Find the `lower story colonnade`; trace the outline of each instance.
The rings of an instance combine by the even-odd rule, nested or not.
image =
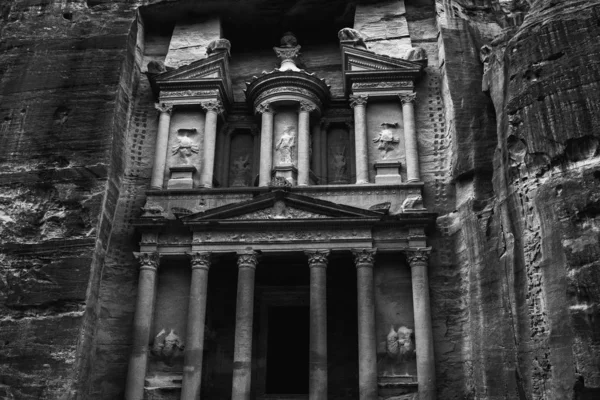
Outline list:
[[[332,250],[320,248],[315,250],[294,251],[293,255],[303,259],[309,269],[309,327],[308,400],[323,400],[328,398],[327,268]],[[374,276],[377,248],[359,248],[350,250],[356,269],[356,293],[358,337],[358,391],[360,400],[376,400],[378,396],[378,368]],[[256,270],[261,268],[261,249],[250,248],[236,252],[238,272],[233,359],[232,400],[250,400],[252,396],[253,335]],[[205,328],[209,272],[215,253],[201,251],[186,253],[191,271],[187,324],[180,400],[196,400],[200,398],[205,335]],[[433,344],[427,269],[430,248],[408,248],[392,255],[398,258],[398,263],[407,262],[411,270],[418,391],[420,400],[431,400],[435,398],[435,378]],[[143,400],[148,356],[158,279],[157,273],[162,261],[170,256],[153,251],[134,253],[140,267],[137,300],[134,321],[133,343],[128,372],[125,399],[130,400]]]

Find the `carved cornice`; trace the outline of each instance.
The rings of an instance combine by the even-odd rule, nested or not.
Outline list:
[[[354,257],[356,268],[367,267],[374,267],[375,255],[377,250],[375,247],[370,249],[355,249],[351,251]]]
[[[250,268],[255,269],[258,263],[258,254],[256,251],[248,250],[250,251],[238,252],[238,258],[237,262],[238,268]]]
[[[211,261],[211,252],[195,252],[193,253],[188,253],[188,257],[190,258],[191,268],[194,269],[203,269],[208,271],[210,267]]]
[[[411,250],[404,250],[408,262],[411,268],[418,267],[427,267],[428,263],[429,255],[431,251],[431,246],[426,248],[422,248]]]
[[[140,270],[145,270],[143,269],[155,271],[158,267],[160,258],[159,253],[155,252],[134,252],[133,254],[140,266]]]
[[[169,115],[171,114],[173,109],[173,105],[172,104],[160,103],[155,103],[155,109],[159,111],[161,113],[168,113]]]
[[[407,93],[405,94],[400,94],[398,95],[402,104],[414,103],[416,100],[416,93]]]
[[[368,99],[368,95],[350,95],[350,106],[353,108],[357,106],[361,105],[363,106],[367,104]]]
[[[218,114],[222,113],[224,110],[222,102],[218,100],[213,100],[215,101],[205,101],[200,103],[202,109],[206,111],[207,112],[214,112]]]
[[[318,267],[324,268],[327,267],[328,261],[328,257],[331,251],[327,250],[307,250],[303,252],[308,256],[309,268]]]
[[[316,110],[317,109],[315,105],[311,103],[303,101],[301,101],[299,107],[300,111],[309,112],[309,113]]]
[[[259,104],[256,108],[256,113],[261,113],[259,114],[268,113],[272,113],[274,112],[272,107],[270,103],[261,103],[263,104]]]

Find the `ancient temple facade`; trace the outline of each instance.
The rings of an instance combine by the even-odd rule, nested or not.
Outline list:
[[[183,399],[351,399],[406,398],[435,399],[436,385],[428,276],[429,238],[436,216],[425,207],[415,107],[421,96],[417,89],[429,60],[424,49],[405,45],[404,56],[392,56],[369,49],[366,35],[354,27],[343,28],[325,46],[314,42],[303,49],[301,35],[282,31],[279,42],[255,44],[256,57],[274,66],[247,79],[235,65],[235,42],[221,36],[220,19],[208,18],[208,22],[176,24],[166,61],[150,60],[147,74],[158,113],[150,184],[142,214],[132,222],[140,238],[138,253],[139,279],[133,329],[133,349],[129,359],[125,399],[138,400],[155,396]],[[206,35],[198,44],[206,53],[184,61],[170,47],[189,32],[190,25]],[[312,71],[309,64],[323,55],[340,61],[333,71]]]

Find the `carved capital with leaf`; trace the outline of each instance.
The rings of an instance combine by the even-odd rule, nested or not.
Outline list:
[[[350,106],[353,108],[357,106],[365,106],[367,103],[368,99],[368,95],[350,95]]]
[[[224,110],[223,106],[221,101],[217,100],[212,100],[210,101],[206,101],[201,103],[201,108],[207,112],[214,112],[218,114],[222,113]]]
[[[140,270],[150,270],[154,271],[158,268],[159,264],[160,256],[158,252],[134,252],[133,254],[140,266]]]
[[[155,103],[155,109],[161,113],[168,113],[169,115],[171,114],[173,109],[173,105],[172,104],[162,103]]]
[[[316,106],[311,103],[305,101],[301,101],[300,104],[300,108],[299,106],[300,111],[309,112],[309,113],[316,110]]]
[[[314,267],[320,268],[318,267],[323,268],[327,267],[328,261],[328,257],[331,251],[327,250],[307,250],[304,252],[308,257],[308,261],[310,269]]]
[[[405,250],[406,257],[409,264],[411,268],[418,267],[427,267],[428,263],[429,255],[431,251],[431,246],[426,248],[422,248],[411,250]]]
[[[416,100],[416,93],[407,93],[405,94],[400,94],[398,95],[402,104],[414,103]]]
[[[190,258],[191,268],[194,269],[200,269],[209,270],[211,262],[211,252],[194,252],[192,253],[188,253],[188,257]]]
[[[371,268],[374,266],[375,259],[375,255],[377,250],[375,247],[370,249],[352,249],[352,253],[354,257],[356,268],[366,267]]]
[[[266,113],[272,113],[274,112],[272,107],[271,107],[270,103],[261,103],[263,104],[259,104],[256,108],[256,112],[261,114]]]
[[[237,262],[238,268],[250,268],[255,269],[258,263],[258,254],[256,251],[248,250],[249,251],[238,252],[238,258]]]

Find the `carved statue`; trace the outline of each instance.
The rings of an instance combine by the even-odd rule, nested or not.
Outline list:
[[[380,125],[384,128],[380,132],[377,138],[373,139],[373,142],[378,143],[377,148],[381,151],[382,155],[382,159],[385,159],[389,151],[394,150],[395,146],[399,143],[398,139],[394,137],[391,128],[397,127],[399,125],[396,123],[391,124],[389,123],[383,123]]]
[[[367,48],[362,34],[358,31],[352,28],[342,28],[338,33],[338,37],[340,41],[347,42],[352,42],[354,47],[361,48],[367,51]]]
[[[177,334],[175,334],[172,328],[167,335],[165,329],[162,329],[154,339],[151,351],[153,355],[164,361],[167,365],[171,364],[173,359],[181,354],[184,348],[184,346]]]
[[[293,150],[295,146],[295,128],[292,126],[288,126],[284,131],[276,147],[277,152],[278,150],[280,164],[292,164],[293,160]]]
[[[244,157],[244,155],[239,156],[236,160],[233,161],[232,171],[233,179],[231,186],[248,186],[247,177],[250,170],[250,166],[249,157],[250,157],[247,153]]]
[[[172,155],[180,154],[179,155],[184,164],[189,164],[189,157],[199,152],[199,147],[189,135],[195,134],[196,129],[178,129],[178,139],[176,144],[172,148]]]
[[[415,358],[415,352],[414,335],[413,330],[403,326],[399,327],[396,332],[392,326],[387,336],[386,347],[387,355],[396,363],[403,363],[411,360]]]
[[[281,38],[280,41],[280,45],[281,47],[292,48],[298,46],[298,42],[296,36],[291,32],[285,32]]]
[[[346,151],[346,146],[339,146],[331,149],[331,164],[333,172],[333,176],[334,182],[346,181],[347,166]]]

